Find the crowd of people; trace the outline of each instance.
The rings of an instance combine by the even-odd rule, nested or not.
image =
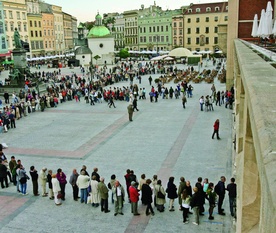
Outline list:
[[[191,182],[180,176],[180,181],[178,187],[175,183],[175,177],[169,177],[167,184],[164,188],[161,181],[155,174],[151,180],[143,173],[139,181],[133,170],[127,169],[125,176],[125,185],[117,179],[116,175],[112,174],[109,182],[99,175],[98,168],[95,167],[90,175],[87,170],[87,166],[83,165],[79,172],[74,168],[71,175],[66,175],[60,167],[56,172],[45,167],[41,168],[39,173],[35,166],[31,166],[28,172],[23,165],[20,159],[16,160],[12,155],[9,162],[3,151],[2,145],[0,145],[0,180],[2,189],[9,187],[9,181],[16,187],[16,191],[23,195],[28,195],[27,188],[28,179],[32,181],[33,195],[36,196],[49,197],[50,200],[54,200],[55,206],[60,206],[66,199],[66,186],[68,182],[72,188],[72,196],[73,200],[82,203],[88,204],[95,208],[100,206],[100,210],[105,213],[110,213],[109,203],[114,204],[114,216],[120,215],[124,215],[123,208],[127,202],[131,204],[131,213],[135,216],[140,215],[138,208],[138,203],[141,199],[141,204],[146,207],[145,215],[155,215],[154,208],[161,213],[165,211],[165,205],[168,198],[168,210],[171,212],[178,208],[174,207],[179,204],[179,211],[182,211],[183,223],[187,224],[190,218],[190,214],[193,214],[193,224],[198,225],[200,216],[205,214],[205,202],[209,203],[208,214],[209,212],[208,220],[214,220],[213,212],[216,205],[218,206],[218,214],[224,216],[225,213],[222,207],[226,191],[229,193],[229,203],[231,216],[235,217],[236,193],[236,188],[235,179],[231,177],[231,182],[225,187],[226,178],[222,175],[220,180],[216,185],[207,178],[203,179],[199,177],[193,188]],[[39,192],[39,186],[41,186],[41,195]]]

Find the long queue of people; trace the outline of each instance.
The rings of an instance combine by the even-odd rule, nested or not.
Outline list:
[[[0,178],[2,188],[9,188],[8,178],[16,187],[16,191],[22,195],[28,195],[27,188],[27,183],[31,178],[34,196],[40,196],[39,189],[41,185],[41,196],[54,200],[55,206],[61,206],[66,199],[66,186],[68,181],[72,188],[72,196],[73,200],[90,205],[94,208],[100,207],[101,212],[110,213],[110,201],[114,206],[114,216],[120,215],[124,215],[123,208],[128,201],[131,205],[131,213],[135,216],[139,216],[138,205],[139,199],[145,207],[145,215],[155,215],[154,208],[161,213],[165,211],[165,206],[167,199],[169,200],[168,209],[171,212],[176,211],[175,200],[179,206],[179,211],[182,211],[183,223],[188,224],[191,218],[189,214],[193,214],[193,224],[198,225],[201,216],[205,215],[205,205],[206,199],[209,203],[208,216],[209,221],[214,220],[213,212],[216,205],[218,206],[218,214],[224,216],[223,202],[225,197],[225,192],[229,191],[229,203],[231,216],[236,217],[235,207],[236,203],[236,188],[235,179],[231,177],[231,182],[225,187],[226,178],[222,175],[220,180],[216,185],[207,178],[203,179],[199,177],[193,188],[191,182],[180,176],[180,184],[176,186],[174,177],[169,177],[166,187],[162,187],[162,182],[155,174],[151,180],[147,178],[143,173],[139,181],[133,170],[127,169],[125,176],[125,186],[118,180],[116,175],[112,174],[109,182],[99,175],[98,168],[95,167],[91,175],[87,172],[87,168],[84,164],[78,173],[77,169],[73,169],[72,174],[68,178],[61,168],[58,168],[56,172],[43,166],[39,172],[32,165],[28,173],[20,160],[16,160],[14,156],[11,156],[11,160],[8,162],[7,158],[3,152],[1,144],[0,149],[1,149]],[[111,193],[110,198],[109,202],[109,193]]]

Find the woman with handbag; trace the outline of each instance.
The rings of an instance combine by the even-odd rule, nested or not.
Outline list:
[[[165,202],[166,204],[166,200],[165,198],[166,194],[164,189],[161,183],[161,180],[158,180],[157,183],[154,188],[156,196],[155,195],[156,201],[156,207],[159,212],[164,212],[165,207],[164,206]]]

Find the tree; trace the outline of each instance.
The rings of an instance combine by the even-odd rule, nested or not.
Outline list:
[[[97,64],[97,60],[101,58],[99,55],[95,55],[93,58],[96,60],[96,64]]]
[[[114,25],[116,21],[117,20],[113,17],[110,17],[103,19],[103,21],[102,21],[104,26],[108,27],[110,24],[114,26]]]
[[[129,52],[127,52],[129,51],[125,49],[121,49],[119,53],[119,57],[122,58],[126,58],[130,56]]]

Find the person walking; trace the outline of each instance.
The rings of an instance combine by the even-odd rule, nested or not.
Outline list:
[[[120,215],[124,215],[122,211],[123,204],[125,195],[125,191],[123,187],[118,180],[116,180],[114,186],[112,188],[113,197],[114,201],[115,211],[114,216],[118,215],[118,212]]]
[[[152,207],[151,203],[153,202],[152,197],[153,192],[152,191],[151,187],[149,185],[151,184],[151,180],[149,179],[148,179],[145,181],[147,182],[142,185],[142,189],[144,204],[147,205],[146,209],[146,213],[147,217],[150,213],[148,212],[150,211],[153,216],[155,214]]]
[[[133,112],[136,108],[136,111],[140,111],[139,110],[137,107],[137,99],[138,98],[134,97],[133,104]]]
[[[231,216],[236,218],[236,217],[234,209],[236,205],[237,187],[235,182],[235,178],[231,178],[231,184],[230,182],[227,186],[227,190],[229,195],[229,203]]]
[[[214,124],[213,126],[214,130],[212,135],[212,139],[214,139],[215,133],[217,136],[218,141],[220,139],[219,134],[219,123],[220,125],[219,119],[217,119]]]
[[[185,108],[185,104],[187,103],[187,99],[185,95],[183,95],[182,99],[182,103],[184,110]]]
[[[225,196],[225,192],[226,188],[225,187],[225,183],[226,179],[225,176],[221,176],[221,179],[215,187],[215,192],[217,193],[218,197],[218,214],[221,215],[225,215],[224,210],[222,207]]]
[[[114,103],[114,99],[112,95],[110,95],[109,101],[109,105],[108,103],[110,109],[111,108],[112,104],[115,109],[116,107]]]
[[[139,213],[138,212],[138,205],[139,195],[140,195],[136,187],[136,183],[137,182],[133,181],[131,183],[131,187],[130,185],[129,190],[131,205],[131,212],[132,212],[134,216],[137,216],[141,214]]]
[[[129,121],[134,121],[132,119],[134,110],[133,107],[132,103],[131,105],[130,103],[127,108],[129,116]]]
[[[200,106],[200,110],[203,111],[205,110],[203,110],[204,102],[204,96],[201,96],[199,100]]]

